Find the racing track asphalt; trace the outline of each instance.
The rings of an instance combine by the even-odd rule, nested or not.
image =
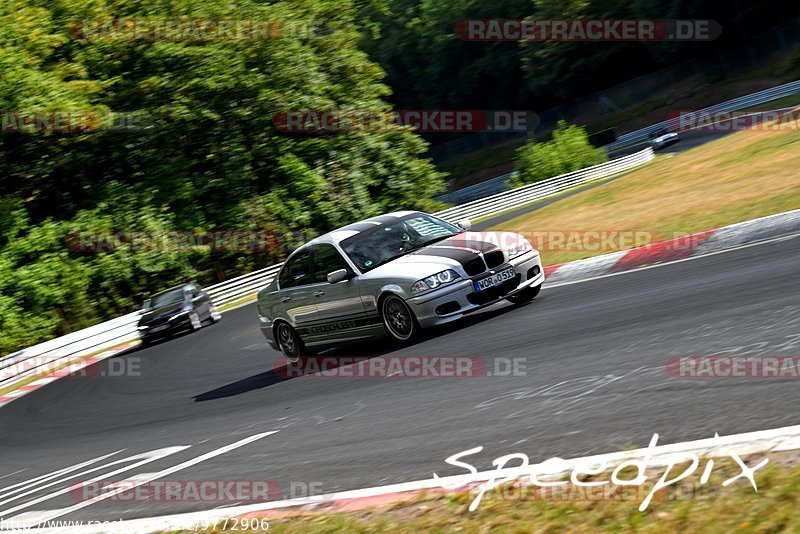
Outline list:
[[[116,477],[154,472],[263,431],[278,432],[169,476],[170,480],[270,480],[279,482],[284,497],[301,495],[310,481],[317,492],[331,492],[461,473],[443,462],[448,456],[482,444],[484,451],[470,458],[479,469],[489,469],[493,458],[514,452],[528,453],[532,461],[614,451],[628,445],[646,446],[654,432],[661,434],[661,444],[798,424],[796,379],[679,379],[670,377],[664,367],[669,357],[688,355],[800,355],[800,237],[544,290],[534,302],[521,308],[499,303],[447,329],[437,330],[409,348],[393,349],[380,342],[335,349],[333,355],[473,356],[483,359],[490,370],[505,357],[525,361],[525,375],[466,378],[353,378],[309,376],[285,379],[271,369],[279,354],[267,348],[257,328],[256,309],[251,305],[226,313],[220,324],[100,363],[95,377],[65,377],[0,409],[0,504],[7,486],[120,449],[131,454],[174,445],[192,445],[187,450]],[[64,518],[96,520],[139,517],[233,505],[226,503],[113,501],[93,504]],[[0,507],[0,516],[65,507],[77,502],[67,494],[7,513],[8,509],[46,493],[34,491]],[[141,376],[111,377],[109,371],[137,363]],[[46,491],[68,486],[64,481]]]

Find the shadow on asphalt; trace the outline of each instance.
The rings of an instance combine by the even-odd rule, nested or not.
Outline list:
[[[325,358],[325,371],[332,371],[340,367],[354,364],[354,358],[365,360],[382,356],[402,348],[407,349],[425,341],[446,335],[505,314],[534,304],[535,302],[521,305],[504,305],[496,308],[496,304],[489,308],[469,315],[455,322],[426,330],[420,336],[416,342],[403,346],[384,341],[381,349],[375,351],[375,339],[328,349],[315,356],[302,356],[298,363],[289,365],[280,365],[287,361],[281,356],[276,360],[277,364],[272,370],[254,375],[203,393],[193,397],[195,402],[204,402],[233,396],[268,387],[303,376],[317,374],[319,366],[315,366],[311,360]]]

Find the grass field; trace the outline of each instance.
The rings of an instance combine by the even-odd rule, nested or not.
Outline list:
[[[524,234],[543,232],[640,232],[654,237],[648,241],[656,241],[717,228],[729,224],[793,209],[800,208],[800,130],[748,131],[739,132],[684,153],[661,159],[620,179],[564,199],[545,207],[502,224],[497,229],[514,230]],[[543,247],[542,254],[546,264],[554,264],[609,252],[621,247],[606,247],[599,250],[556,245]]]

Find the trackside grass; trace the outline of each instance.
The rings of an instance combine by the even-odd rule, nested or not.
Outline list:
[[[722,482],[739,474],[739,469],[722,461],[702,489],[697,488],[697,474],[684,480],[694,480],[694,490],[681,482],[659,492],[644,512],[638,510],[641,500],[640,496],[615,500],[581,500],[579,493],[560,499],[519,498],[521,491],[506,491],[486,494],[476,512],[466,510],[475,495],[467,493],[451,496],[423,496],[393,505],[333,515],[307,513],[293,516],[264,516],[269,522],[269,533],[288,533],[460,532],[467,533],[505,532],[518,533],[545,532],[583,533],[590,532],[630,532],[653,533],[673,532],[744,533],[797,532],[800,528],[800,470],[794,457],[784,454],[781,458],[770,454],[770,463],[755,473],[758,493],[743,477],[724,488]],[[752,467],[760,458],[745,461]],[[206,533],[224,531],[220,530],[199,530]],[[258,530],[240,531],[255,534]]]
[[[534,212],[526,214],[500,225],[495,229],[514,230],[524,234],[548,232],[642,232],[653,237],[635,244],[639,245],[703,231],[800,207],[800,131],[796,122],[791,130],[761,131],[747,130],[730,135],[692,150],[659,160],[618,180],[566,198]],[[546,264],[561,263],[631,247],[612,244],[595,250],[575,243],[570,246],[547,246],[541,250]]]

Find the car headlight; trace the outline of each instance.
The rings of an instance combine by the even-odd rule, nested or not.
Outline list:
[[[419,293],[445,285],[449,284],[461,278],[459,274],[451,269],[446,270],[427,277],[414,283],[412,287],[412,293]]]
[[[147,330],[150,327],[147,325],[139,325],[138,328],[139,331]]]
[[[520,236],[519,239],[507,249],[509,259],[512,259],[533,250],[532,246],[528,240]]]

